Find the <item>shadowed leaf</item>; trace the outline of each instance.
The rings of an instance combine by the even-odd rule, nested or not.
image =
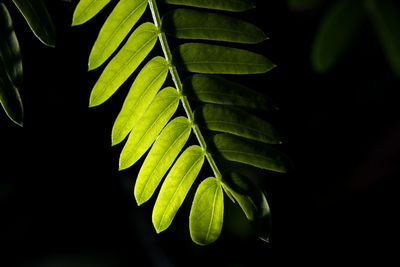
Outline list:
[[[200,43],[187,43],[179,46],[174,56],[174,61],[180,69],[191,72],[215,74],[254,74],[267,72],[276,66],[265,57],[256,53],[241,49]]]
[[[276,146],[253,142],[245,139],[228,134],[217,134],[212,138],[212,142],[211,144],[215,150],[215,152],[227,160],[238,162],[264,169],[279,172],[286,172],[288,163],[286,158],[283,153],[278,150]]]
[[[195,119],[201,126],[214,131],[224,132],[240,136],[246,138],[270,144],[279,144],[280,142],[277,132],[268,122],[264,121],[257,117],[244,111],[234,108],[211,104],[207,104],[199,107],[195,112]]]
[[[183,89],[185,94],[190,98],[201,102],[225,105],[268,111],[276,109],[271,102],[271,100],[265,96],[242,85],[230,81],[215,75],[193,74],[183,81]]]
[[[261,42],[267,39],[266,35],[257,27],[247,22],[233,17],[220,14],[188,9],[174,9],[166,14],[161,21],[165,32],[178,38],[189,39],[197,39],[212,40],[251,44]]]

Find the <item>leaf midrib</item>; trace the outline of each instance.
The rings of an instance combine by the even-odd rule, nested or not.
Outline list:
[[[168,202],[160,220],[160,227],[162,224],[167,210],[169,210],[170,205],[171,201],[175,198],[175,196],[178,191],[178,190],[188,174],[191,173],[192,169],[196,166],[198,162],[202,160],[203,156],[203,154],[200,155],[198,159],[194,162],[190,168],[181,179],[179,184],[176,188],[173,194],[173,195]]]
[[[121,21],[120,22],[116,28],[109,37],[103,44],[100,48],[101,48],[100,51],[104,51],[102,53],[102,57],[104,54],[106,49],[103,48],[107,46],[109,46],[108,45],[116,34],[118,30],[119,30],[121,25],[125,23],[130,17],[134,15],[139,8],[142,7],[143,4],[146,4],[147,6],[147,1],[143,1],[141,5],[139,5],[127,16]]]
[[[153,38],[152,38],[147,41],[137,50],[130,56],[128,60],[125,61],[125,63],[123,63],[119,69],[119,70],[124,68],[131,63],[132,59],[133,58],[137,56],[149,42],[153,41]],[[103,94],[106,89],[105,89],[109,84],[113,83],[116,78],[120,73],[119,71],[115,71],[111,79],[109,79],[107,83],[103,83],[101,94]],[[154,32],[156,31],[147,30],[143,30],[143,32]]]
[[[143,96],[148,88],[152,86],[156,81],[163,73],[164,72],[160,72],[151,82],[142,92],[135,102],[134,105],[130,106],[132,107],[128,109],[131,114],[133,114],[132,110],[134,110],[138,107],[135,107],[137,104],[143,97]],[[118,137],[126,126],[128,122],[128,120],[124,120],[123,124],[122,122],[122,127],[120,127],[117,133],[117,135]],[[139,117],[132,127],[131,130],[137,122],[137,121],[141,119]],[[148,104],[148,105],[149,106],[151,103]],[[163,67],[158,67],[161,68]],[[155,69],[154,67],[153,69]]]
[[[148,176],[148,177],[152,177],[153,174],[163,160],[164,158],[172,148],[180,139],[185,133],[185,131],[182,131],[182,132],[173,142],[168,148],[161,158],[156,164],[156,165],[152,170]],[[148,184],[150,181],[150,179],[147,179],[145,184],[143,188],[146,188]],[[140,194],[139,199],[142,199],[143,194],[145,190],[146,189],[143,189]],[[183,128],[187,128],[185,127],[180,127]]]

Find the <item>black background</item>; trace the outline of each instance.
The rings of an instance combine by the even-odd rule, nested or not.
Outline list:
[[[265,75],[243,78],[243,82],[272,97],[280,108],[278,112],[264,116],[271,120],[282,136],[284,147],[294,166],[289,174],[279,175],[262,172],[254,172],[268,196],[273,216],[273,227],[270,245],[257,238],[239,209],[226,198],[224,229],[218,242],[205,247],[196,246],[190,239],[188,225],[190,201],[186,201],[169,229],[160,235],[156,234],[151,223],[151,211],[154,200],[138,208],[132,194],[139,163],[126,171],[118,172],[118,158],[121,146],[111,147],[111,127],[133,78],[102,106],[88,109],[89,93],[101,70],[87,72],[87,58],[102,23],[111,9],[111,4],[92,21],[82,26],[70,28],[74,5],[60,1],[47,1],[57,29],[56,49],[45,47],[35,38],[13,4],[6,3],[13,18],[23,55],[24,83],[21,92],[25,109],[24,128],[14,126],[1,111],[0,220],[1,266],[241,266],[297,264],[302,263],[324,265],[334,262],[369,262],[376,259],[380,263],[393,260],[397,237],[398,187],[400,151],[400,127],[398,97],[399,81],[392,73],[370,23],[365,23],[357,38],[336,67],[327,74],[321,75],[313,73],[309,61],[311,44],[326,4],[315,10],[297,13],[289,10],[284,1],[257,1],[258,8],[238,15],[261,27],[271,39],[250,48],[268,57],[279,66]],[[140,22],[151,20],[148,9]],[[160,5],[160,10],[165,12],[165,6]]]

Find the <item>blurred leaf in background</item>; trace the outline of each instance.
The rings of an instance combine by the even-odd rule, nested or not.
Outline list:
[[[320,73],[325,73],[331,70],[338,62],[348,50],[352,43],[356,40],[362,29],[363,24],[368,20],[373,24],[375,33],[380,42],[387,61],[390,65],[392,70],[396,76],[400,77],[400,2],[392,0],[336,0],[328,4],[318,27],[313,43],[311,51],[311,64],[314,71]],[[288,0],[288,5],[291,10],[296,11],[302,11],[307,9],[314,8],[321,4],[324,0]]]

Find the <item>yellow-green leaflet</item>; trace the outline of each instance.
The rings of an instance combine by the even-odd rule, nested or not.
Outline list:
[[[197,176],[203,164],[205,152],[201,147],[195,145],[186,149],[178,159],[167,176],[162,186],[154,207],[152,217],[153,224],[157,233],[159,233],[167,229],[171,223],[174,217],[184,200],[190,188]]]
[[[149,61],[143,68],[135,79],[125,100],[121,110],[114,124],[112,131],[112,145],[120,143],[128,134],[132,128],[146,110],[156,94],[161,87],[165,80],[167,75],[169,66],[167,62],[164,58],[158,56]]]
[[[131,35],[125,44],[117,54],[109,63],[104,70],[95,85],[91,93],[89,106],[93,107],[101,104],[114,94],[117,89],[123,84],[153,48],[157,39],[158,29],[153,23],[144,23],[137,28]]]
[[[193,241],[200,245],[206,245],[211,243],[218,239],[222,229],[223,221],[224,204],[223,203],[223,193],[220,181],[213,177],[209,177],[200,184],[196,192],[190,213],[189,222],[190,234]]]
[[[146,8],[148,1],[146,0],[121,0],[114,9],[107,19],[100,31],[97,39],[94,44],[89,57],[89,70],[95,69],[104,63],[118,47],[142,15]]]
[[[175,112],[178,106],[180,95],[177,90],[171,87],[167,87],[159,92],[139,121],[135,124],[121,153],[120,158],[120,170],[128,168],[136,162],[149,148],[155,140],[163,128]]]
[[[191,132],[191,124],[186,117],[178,117],[171,121],[163,130],[151,149],[144,162],[141,168],[136,181],[134,192],[136,201],[140,205],[147,201],[151,197],[165,174],[174,161],[185,144]]]
[[[78,4],[75,9],[73,16],[72,26],[74,26],[82,24],[86,22],[92,18],[102,10],[104,6],[105,6],[111,1],[109,0],[80,0]]]

